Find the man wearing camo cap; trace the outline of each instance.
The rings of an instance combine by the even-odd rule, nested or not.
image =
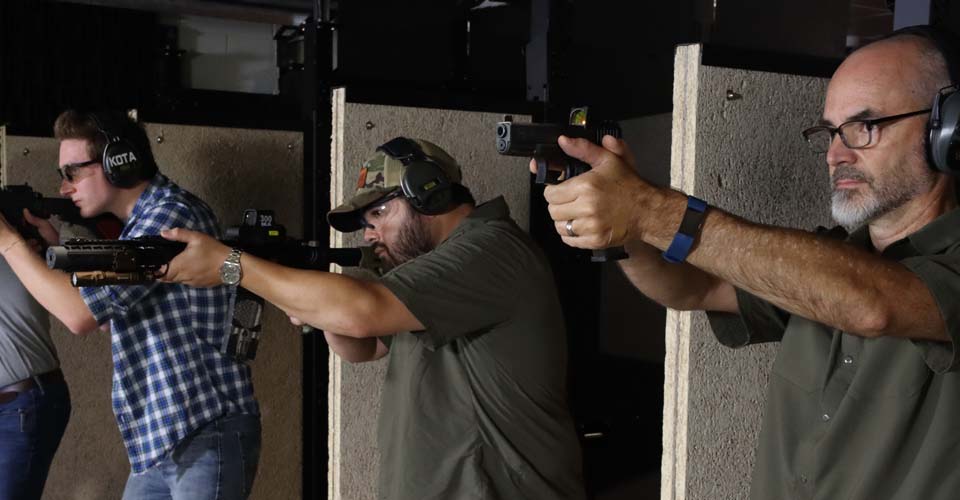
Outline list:
[[[228,248],[203,234],[178,229],[163,235],[189,245],[171,264],[166,279],[195,286],[220,285],[217,269],[235,264],[241,269],[239,284],[283,309],[292,319],[322,329],[331,348],[346,361],[363,362],[390,356],[382,397],[378,436],[380,456],[379,498],[403,500],[452,499],[583,499],[580,451],[566,397],[566,334],[550,266],[530,238],[514,222],[502,196],[477,207],[468,189],[462,185],[460,167],[452,157],[431,142],[399,137],[384,144],[363,165],[355,197],[327,214],[331,226],[346,233],[363,229],[364,236],[388,269],[377,281],[365,281],[338,274],[290,269]]]

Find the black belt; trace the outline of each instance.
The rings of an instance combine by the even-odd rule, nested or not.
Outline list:
[[[52,371],[18,381],[0,388],[0,404],[6,403],[14,400],[19,393],[51,384],[64,382],[62,370],[58,368]]]

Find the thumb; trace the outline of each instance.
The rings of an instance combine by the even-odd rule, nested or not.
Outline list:
[[[183,242],[188,242],[190,238],[190,231],[182,228],[175,228],[171,229],[165,229],[160,232],[161,236],[167,240]]]
[[[23,210],[23,216],[26,221],[32,225],[36,225],[43,219],[32,214],[29,209],[25,208]]]
[[[595,168],[610,163],[612,159],[617,156],[602,147],[597,145],[586,139],[580,138],[571,138],[561,135],[558,139],[558,143],[563,151],[568,155],[584,162]]]
[[[605,135],[602,140],[603,147],[620,157],[627,163],[635,168],[637,164],[633,153],[624,140],[609,135]]]

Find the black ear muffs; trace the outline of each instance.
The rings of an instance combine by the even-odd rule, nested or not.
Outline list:
[[[92,113],[88,115],[106,140],[106,145],[103,151],[101,160],[104,173],[109,183],[117,187],[126,188],[132,187],[142,180],[152,177],[156,172],[156,167],[152,164],[147,156],[143,154],[126,139],[114,132],[108,119],[100,115]]]
[[[413,162],[405,168],[405,172],[401,181],[401,185],[404,195],[416,210],[426,215],[439,215],[450,210],[452,202],[452,187],[445,173],[432,161]]]
[[[960,93],[956,84],[940,90],[934,102],[928,124],[927,150],[930,164],[938,171],[953,175],[960,174],[960,136],[958,136],[958,123],[960,123]]]
[[[414,209],[425,215],[439,215],[447,212],[452,208],[453,202],[452,183],[444,170],[433,160],[425,155],[417,143],[404,137],[398,137],[376,148],[401,162],[405,165],[403,176],[401,180],[401,188],[404,196]]]

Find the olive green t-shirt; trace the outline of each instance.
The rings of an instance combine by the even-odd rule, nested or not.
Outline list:
[[[390,348],[388,368],[382,394],[378,438],[380,454],[379,498],[401,500],[540,499],[583,499],[580,450],[566,396],[567,347],[563,317],[549,265],[527,235],[510,219],[507,206],[502,197],[477,207],[437,248],[392,270],[380,279],[427,329],[381,338]]]
[[[954,210],[886,249],[881,255],[900,262],[926,283],[937,304],[951,342],[916,341],[894,338],[864,339],[788,313],[738,289],[740,315],[709,313],[716,338],[732,348],[757,342],[782,341],[769,382],[766,406],[752,481],[751,499],[943,500],[960,498],[960,375],[954,346],[960,341],[960,210]],[[873,252],[867,232],[861,229],[847,240]]]

